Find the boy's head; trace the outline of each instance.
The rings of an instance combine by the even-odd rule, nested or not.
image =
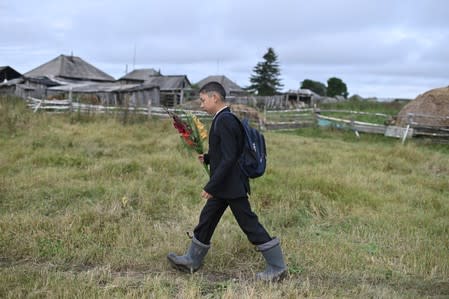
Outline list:
[[[218,111],[224,106],[225,106],[224,101],[225,101],[226,93],[224,87],[218,82],[213,81],[204,85],[200,90],[199,95],[200,93],[201,108],[210,114],[214,114]]]
[[[203,93],[217,93],[218,96],[220,96],[222,101],[224,101],[226,96],[226,92],[223,86],[219,83],[215,81],[210,81],[212,82],[209,82],[203,86],[201,88],[199,92],[200,94]]]

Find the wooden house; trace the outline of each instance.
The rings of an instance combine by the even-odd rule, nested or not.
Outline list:
[[[160,104],[164,106],[171,107],[177,105],[183,104],[186,98],[186,94],[190,94],[192,89],[191,84],[186,75],[162,75],[160,72],[153,69],[136,69],[119,79],[120,82],[131,83],[139,83],[158,86],[160,91]]]
[[[87,104],[111,106],[124,106],[143,107],[160,106],[160,92],[158,86],[147,84],[127,84],[120,82],[106,82],[104,83],[87,83],[61,85],[48,88],[47,92],[48,98],[57,98],[70,99],[73,101]]]
[[[290,90],[284,93],[284,98],[286,106],[293,107],[301,107],[305,106],[308,107],[312,107],[314,103],[313,100],[314,93],[311,90],[307,89],[298,89],[296,90]]]
[[[114,78],[78,57],[74,56],[61,55],[24,74],[23,77],[14,81],[9,81],[8,84],[15,95],[25,98],[29,97],[42,98],[46,98],[48,88],[64,85],[89,82],[90,83],[115,82]]]

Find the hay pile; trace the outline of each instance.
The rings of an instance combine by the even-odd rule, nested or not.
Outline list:
[[[397,117],[396,123],[401,126],[406,126],[408,122],[409,113],[413,113],[412,121],[420,126],[440,126],[449,127],[449,87],[444,87],[430,90],[420,95],[414,100],[406,105],[399,113]]]
[[[240,104],[230,104],[229,106],[233,113],[235,113],[240,119],[247,118],[256,122],[261,122],[263,119],[263,115],[260,114],[257,109],[254,108],[246,105]],[[184,109],[193,110],[201,110],[200,105],[201,104],[199,99],[195,99],[197,100],[188,101],[182,105],[183,110]]]
[[[259,122],[259,123],[263,121],[263,115],[260,114],[257,109],[254,108],[243,104],[231,104],[230,107],[232,112],[236,114],[240,119],[248,118],[250,120],[255,122]]]

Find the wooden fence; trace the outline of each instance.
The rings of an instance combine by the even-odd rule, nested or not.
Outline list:
[[[300,109],[278,110],[264,110],[264,127],[268,130],[282,130],[295,129],[307,127],[311,127],[316,125],[316,119],[315,110],[311,108],[304,109]]]
[[[324,127],[331,126],[337,128],[351,130],[359,137],[359,133],[381,134],[391,137],[401,138],[403,143],[408,138],[415,136],[422,136],[438,138],[440,140],[449,140],[449,127],[437,127],[423,126],[414,120],[425,117],[436,117],[434,116],[409,114],[409,123],[406,128],[382,124],[377,124],[327,116],[322,113],[337,113],[367,115],[372,115],[385,118],[385,120],[393,116],[381,113],[374,113],[354,111],[336,110],[323,110],[311,108],[302,109],[298,109],[278,110],[265,110],[263,113],[263,120],[258,119],[252,123],[264,130],[285,130],[316,126],[320,126]],[[95,105],[84,104],[68,100],[44,100],[28,97],[28,105],[34,112],[41,110],[55,112],[105,113],[121,113],[125,112],[158,117],[169,117],[164,107],[138,107],[130,106],[126,107]],[[212,119],[207,113],[202,111],[171,108],[168,110],[177,113],[182,117],[183,113],[191,113],[203,119]],[[449,119],[448,115],[445,119]]]
[[[166,108],[160,107],[145,107],[123,106],[112,106],[96,105],[84,104],[68,100],[43,100],[29,97],[27,101],[30,108],[35,112],[39,110],[60,113],[70,112],[91,113],[120,113],[126,111],[126,112],[144,115],[160,117],[168,117],[166,110]],[[205,118],[209,117],[206,112],[194,110],[178,109],[170,108],[167,110],[181,114],[187,112],[199,116],[197,117]]]
[[[449,126],[439,126],[433,125],[424,124],[429,122],[425,120],[436,120],[439,122],[447,124],[449,120],[449,116],[439,116],[429,115],[414,113],[408,113],[407,128],[413,130],[413,136],[420,137],[424,137],[431,138],[433,142],[449,144]]]

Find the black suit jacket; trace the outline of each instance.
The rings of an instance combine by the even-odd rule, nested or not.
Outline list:
[[[243,151],[243,134],[241,125],[234,115],[231,114],[229,108],[225,108],[216,115],[212,123],[209,134],[209,148],[208,152],[205,156],[205,162],[210,165],[210,180],[203,189],[216,198],[230,199],[235,198],[246,197],[250,192],[249,179],[242,173],[238,164],[238,159]]]

